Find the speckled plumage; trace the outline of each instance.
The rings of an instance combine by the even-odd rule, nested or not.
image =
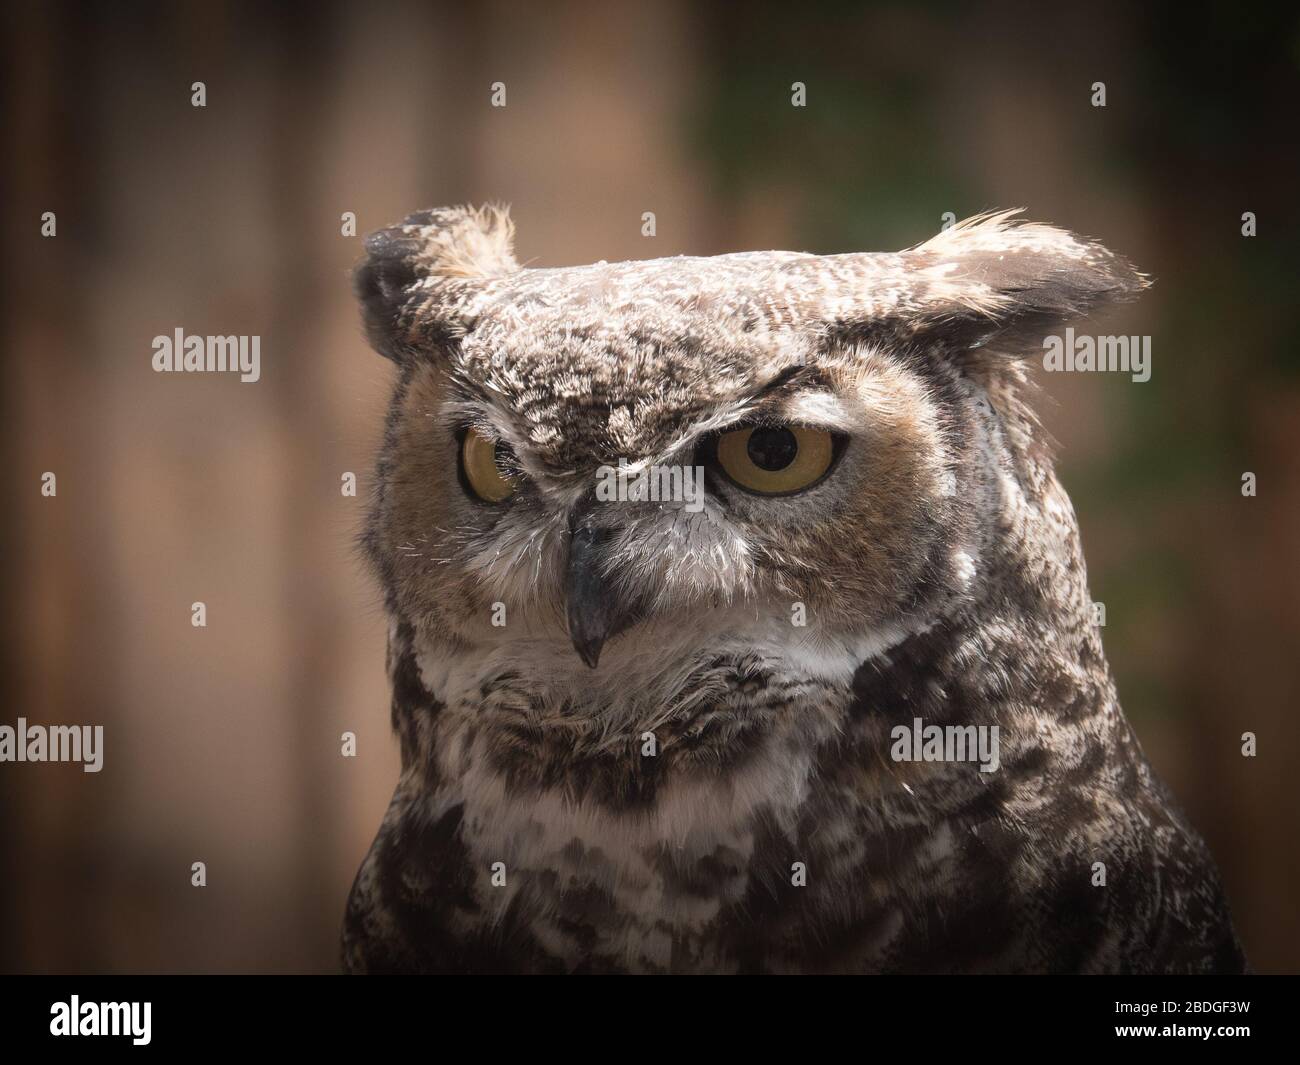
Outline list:
[[[387,594],[392,712],[404,767],[391,806],[351,891],[343,953],[350,971],[1238,971],[1244,966],[1210,856],[1150,769],[1121,711],[1091,612],[1077,527],[1025,395],[1024,357],[1065,320],[1140,291],[1144,278],[1098,244],[1001,214],[972,220],[904,253],[821,256],[777,252],[521,270],[503,212],[444,208],[372,236],[356,281],[372,343],[399,366],[365,545]],[[698,439],[751,419],[832,429],[850,441],[830,476],[801,495],[757,498],[712,480],[702,511],[662,502],[591,503],[598,465],[690,463]],[[595,669],[580,661],[565,624],[565,575],[578,513],[599,546],[599,579],[622,618]],[[890,729],[914,721],[1000,727],[1000,766],[891,760]],[[516,460],[522,488],[506,505],[487,508],[467,498],[457,479],[457,431],[469,427],[503,443]],[[792,605],[804,604],[807,626],[792,625]]]

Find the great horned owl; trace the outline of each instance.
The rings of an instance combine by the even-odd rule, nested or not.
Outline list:
[[[441,208],[371,236],[356,282],[371,343],[399,367],[364,544],[386,592],[393,719],[403,766],[392,802],[350,893],[343,952],[350,971],[1237,971],[1244,964],[1210,855],[1153,774],[1120,709],[1091,609],[1076,521],[1025,397],[1025,360],[1064,319],[1141,291],[1145,278],[1099,244],[1001,214],[972,219],[900,254],[754,253],[521,270],[504,211]],[[900,755],[902,737],[997,736],[994,762]],[[665,492],[599,492],[611,470],[620,484],[672,470]]]

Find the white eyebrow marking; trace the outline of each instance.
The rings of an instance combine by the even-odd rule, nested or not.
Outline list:
[[[850,433],[856,424],[842,400],[834,393],[819,389],[798,392],[785,396],[774,404],[752,398],[724,403],[710,415],[687,426],[673,441],[656,453],[629,464],[627,469],[633,473],[656,464],[669,463],[689,446],[693,447],[700,439],[713,433],[722,433],[735,426],[744,424],[756,410],[776,411],[780,419],[792,424]]]
[[[831,392],[818,390],[798,392],[785,399],[777,408],[787,421],[796,424],[803,424],[813,427],[842,430],[846,432],[853,428],[854,422],[840,397]]]

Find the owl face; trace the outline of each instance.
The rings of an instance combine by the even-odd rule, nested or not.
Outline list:
[[[1007,435],[1026,432],[1014,395],[1025,338],[1102,298],[1122,297],[1142,284],[1130,267],[1093,243],[1000,216],[966,224],[904,254],[821,257],[777,252],[522,271],[512,259],[510,222],[500,213],[455,209],[423,213],[371,238],[357,282],[373,344],[400,366],[367,544],[400,614],[429,638],[488,667],[527,659],[565,692],[615,690],[643,662],[649,674],[674,661],[687,670],[726,656],[780,653],[814,674],[924,626],[972,592],[998,493],[1015,461]]]

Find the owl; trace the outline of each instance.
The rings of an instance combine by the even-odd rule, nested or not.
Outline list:
[[[384,592],[389,624],[387,663],[402,768],[393,797],[347,900],[343,963],[352,972],[1226,972],[1245,966],[1211,856],[1148,764],[1120,708],[1093,614],[1076,520],[1030,406],[1030,362],[1048,334],[1096,306],[1136,297],[1147,279],[1100,244],[1002,212],[973,218],[901,253],[826,255],[774,251],[524,270],[513,257],[513,225],[501,208],[426,210],[370,237],[354,279],[370,344],[397,366],[363,547]]]

